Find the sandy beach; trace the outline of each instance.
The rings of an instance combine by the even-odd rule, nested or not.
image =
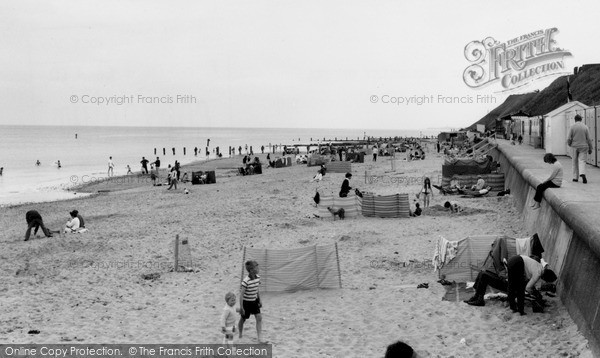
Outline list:
[[[215,169],[218,183],[211,185],[180,184],[177,190],[166,191],[166,187],[153,187],[148,177],[131,176],[84,188],[100,194],[81,199],[1,208],[0,263],[1,280],[0,341],[7,343],[221,343],[219,320],[226,292],[239,290],[243,246],[279,249],[338,243],[343,288],[262,294],[264,337],[273,344],[274,357],[382,357],[388,344],[401,340],[409,344],[423,357],[593,357],[586,342],[558,298],[546,297],[550,305],[544,313],[513,314],[501,300],[487,300],[485,308],[441,300],[445,291],[431,265],[435,243],[440,234],[453,241],[470,235],[499,234],[522,237],[534,234],[525,231],[510,197],[456,198],[466,209],[457,215],[438,209],[448,198],[436,193],[421,217],[401,219],[359,218],[342,221],[316,217],[317,210],[312,199],[317,189],[323,195],[338,193],[344,174],[328,173],[321,182],[309,182],[318,168],[301,165],[277,169],[265,168],[262,175],[238,176],[236,167],[241,166],[242,156],[186,166],[183,171]],[[400,161],[393,171],[389,158],[365,159],[365,163],[354,164],[351,186],[379,194],[410,193],[411,208],[423,176],[429,176],[435,185],[441,181],[442,157],[430,152],[425,161]],[[53,231],[64,225],[74,208],[84,216],[89,232],[45,238],[39,235],[24,243],[25,211],[37,209]],[[195,272],[172,272],[174,235],[189,239]],[[257,339],[253,317],[246,323],[244,337],[235,343],[255,343]],[[429,288],[416,288],[419,283],[429,283]],[[151,280],[142,276],[158,272]]]

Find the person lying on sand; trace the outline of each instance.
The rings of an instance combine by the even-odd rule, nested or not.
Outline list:
[[[478,177],[477,183],[471,187],[471,190],[479,191],[485,188],[485,181],[482,177],[481,175],[476,176]]]
[[[450,210],[451,212],[456,213],[463,211],[463,208],[455,201],[447,201],[444,203],[444,207]]]

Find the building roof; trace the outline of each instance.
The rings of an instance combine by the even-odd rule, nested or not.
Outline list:
[[[600,64],[588,64],[575,69],[577,73],[567,76],[562,76],[553,81],[550,85],[541,91],[522,94],[511,95],[501,104],[486,115],[465,129],[472,129],[476,128],[476,124],[483,124],[488,128],[494,128],[496,119],[508,116],[518,115],[519,112],[528,114],[528,116],[538,116],[548,114],[564,105],[569,103],[567,92],[567,78],[569,79],[572,98],[582,104],[590,106],[600,105]]]

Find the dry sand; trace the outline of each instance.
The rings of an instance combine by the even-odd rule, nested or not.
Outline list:
[[[167,191],[165,187],[154,187],[135,176],[123,181],[91,186],[88,190],[110,190],[97,196],[83,199],[3,208],[1,217],[0,290],[0,343],[221,343],[219,321],[226,291],[238,291],[242,264],[243,246],[286,248],[338,242],[344,288],[263,295],[264,337],[273,343],[274,357],[382,357],[387,345],[400,339],[412,345],[423,357],[592,357],[586,342],[558,298],[548,298],[550,306],[545,313],[535,314],[527,307],[528,316],[515,315],[500,301],[487,301],[485,308],[441,300],[445,292],[430,264],[435,243],[440,234],[452,240],[475,234],[505,234],[521,237],[533,234],[525,231],[510,198],[455,199],[468,209],[457,215],[426,208],[422,217],[406,219],[359,218],[334,221],[316,218],[317,210],[312,200],[316,187],[322,194],[338,192],[344,174],[328,173],[321,183],[308,183],[318,168],[298,165],[288,168],[264,169],[264,175],[237,176],[234,167],[241,165],[241,157],[194,165],[217,170],[217,185],[181,185],[177,191]],[[439,183],[442,159],[432,153],[425,161],[400,162],[393,172],[388,157],[353,165],[352,186],[380,194],[409,192],[413,201],[423,175],[431,176],[433,184]],[[57,229],[67,220],[69,211],[76,208],[84,217],[90,232],[46,239],[40,236],[24,243],[25,211],[37,208],[50,228]],[[174,235],[189,239],[197,272],[171,273]],[[245,336],[239,343],[257,342],[253,317],[246,323]],[[441,205],[448,198],[436,194],[431,205]],[[379,177],[376,182],[365,181],[365,172]],[[147,281],[142,274],[160,273],[160,277]],[[428,282],[429,289],[417,289],[418,283]],[[406,268],[393,264],[413,260]],[[31,330],[40,330],[38,335],[27,334]],[[191,190],[187,196],[182,188]]]

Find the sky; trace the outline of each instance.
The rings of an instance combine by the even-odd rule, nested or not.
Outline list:
[[[0,6],[0,125],[36,124],[53,125],[165,126],[394,129],[460,128],[468,126],[502,103],[507,95],[528,92],[546,87],[558,74],[531,81],[528,85],[507,91],[497,82],[478,88],[468,87],[463,77],[466,68],[473,64],[464,56],[467,44],[491,37],[500,43],[540,30],[555,28],[554,45],[572,54],[561,58],[564,68],[556,73],[572,72],[574,66],[600,62],[595,44],[600,33],[599,1],[451,1],[443,0],[421,1],[313,1],[228,1],[170,1],[142,0],[65,1],[4,1]]]

